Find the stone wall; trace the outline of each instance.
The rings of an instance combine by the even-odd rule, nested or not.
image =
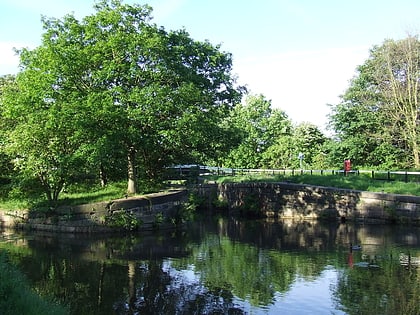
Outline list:
[[[225,202],[230,212],[245,211],[258,211],[261,215],[266,217],[311,219],[324,218],[335,218],[343,220],[358,220],[388,222],[409,222],[415,224],[420,224],[420,197],[412,196],[389,194],[323,187],[282,182],[276,183],[245,183],[205,184],[197,187],[197,192],[201,195],[206,197],[209,205],[217,199],[219,204]]]
[[[77,233],[78,232],[110,232],[118,230],[114,227],[111,227],[106,224],[106,217],[118,212],[126,212],[142,222],[140,229],[147,230],[154,228],[159,218],[159,224],[163,224],[171,218],[175,216],[180,204],[186,200],[187,196],[187,190],[170,191],[170,192],[151,194],[139,197],[132,197],[114,200],[109,202],[103,202],[74,206],[63,206],[58,208],[52,213],[43,213],[26,210],[22,211],[0,211],[0,227],[15,227],[29,229],[48,231]]]

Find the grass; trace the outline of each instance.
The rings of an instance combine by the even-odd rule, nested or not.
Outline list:
[[[60,194],[59,199],[59,205],[75,205],[84,204],[117,199],[124,197],[127,183],[123,182],[114,182],[116,183],[111,183],[105,187],[101,187],[96,185],[78,185],[67,187],[65,191]],[[0,209],[12,210],[25,209],[39,209],[48,208],[47,202],[44,195],[24,196],[20,196],[0,199]]]
[[[37,314],[54,315],[69,314],[68,310],[53,301],[43,298],[36,294],[30,287],[25,277],[9,262],[8,262],[5,254],[0,252],[0,311],[2,315],[12,315],[16,314],[29,315],[39,315]]]
[[[294,183],[341,188],[375,192],[382,192],[392,194],[398,194],[420,196],[420,183],[416,182],[390,181],[373,179],[364,175],[351,175],[347,176],[339,175],[314,175],[304,174],[302,175],[258,175],[252,176],[248,175],[240,176],[211,177],[207,179],[220,183],[233,182],[282,182],[286,181]]]
[[[95,184],[80,184],[67,187],[65,189],[59,196],[58,206],[63,205],[67,205],[72,206],[76,205],[93,203],[105,201],[109,201],[126,197],[127,181],[121,181],[119,182],[111,182],[105,188]],[[21,196],[23,195],[18,193],[16,197],[8,198],[0,198],[0,210],[14,210],[27,209],[48,210],[49,206],[44,196],[44,195]],[[139,183],[140,186],[138,195],[146,193],[159,191],[161,187],[152,187],[146,183]]]
[[[115,182],[107,185],[106,187],[81,185],[70,187],[64,192],[60,196],[59,203],[65,205],[76,205],[83,204],[92,203],[123,198],[125,194],[127,187],[127,182]]]

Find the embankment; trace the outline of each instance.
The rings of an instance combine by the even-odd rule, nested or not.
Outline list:
[[[111,227],[109,218],[113,216],[118,218],[121,229],[125,228],[124,224],[128,226],[131,222],[123,222],[133,218],[141,222],[140,229],[145,230],[151,229],[168,221],[169,218],[175,217],[181,203],[187,199],[187,190],[176,190],[167,192],[151,194],[137,197],[132,197],[105,202],[101,202],[75,206],[61,206],[52,213],[42,213],[28,210],[20,211],[0,211],[0,227],[9,227],[48,231],[78,233],[103,232],[109,232],[121,230],[114,224]],[[124,214],[129,214],[129,216],[118,216],[119,213]]]
[[[317,218],[348,220],[360,220],[368,222],[389,222],[408,223],[420,225],[420,197],[413,196],[379,193],[336,188],[297,184],[282,182],[275,183],[236,183],[214,184],[204,184],[197,187],[198,194],[206,198],[210,206],[217,199],[217,204],[225,204],[230,212],[255,213],[264,217],[307,219],[319,219]]]

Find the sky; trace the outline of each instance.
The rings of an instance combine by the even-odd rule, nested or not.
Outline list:
[[[261,94],[271,101],[272,107],[282,109],[294,123],[310,122],[325,130],[331,110],[328,104],[338,104],[356,71],[357,66],[363,64],[369,56],[369,51],[373,46],[382,44],[385,39],[403,39],[409,34],[419,34],[420,24],[420,1],[416,0],[238,0],[124,0],[128,4],[148,4],[153,7],[153,22],[170,30],[185,29],[194,40],[209,40],[213,45],[221,44],[221,50],[233,54],[233,72],[238,78],[238,83],[246,86],[251,94]],[[60,18],[70,13],[80,19],[93,13],[94,0],[0,0],[0,75],[17,73],[19,61],[12,48],[33,48],[40,45],[42,33],[41,16]]]

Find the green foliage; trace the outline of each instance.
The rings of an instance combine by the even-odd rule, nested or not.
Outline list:
[[[120,179],[129,157],[129,193],[135,193],[137,176],[155,181],[161,179],[162,171],[168,165],[206,156],[212,158],[228,147],[218,145],[218,139],[212,136],[224,133],[219,123],[234,102],[240,99],[242,89],[236,86],[232,73],[232,58],[229,53],[221,52],[219,46],[193,40],[185,30],[168,31],[151,23],[151,10],[150,6],[124,5],[117,1],[102,1],[95,5],[96,13],[79,21],[72,15],[67,15],[62,19],[43,19],[44,32],[41,45],[33,50],[24,49],[19,52],[22,71],[17,76],[14,84],[5,84],[6,88],[2,88],[1,111],[2,121],[8,121],[13,128],[7,129],[5,135],[7,153],[15,160],[15,165],[25,176],[38,179],[51,205],[55,206],[64,186],[74,183],[83,175],[98,174],[103,184],[109,179],[113,180]]]
[[[330,118],[332,129],[336,132],[337,142],[330,152],[337,161],[349,158],[357,165],[368,167],[380,167],[389,169],[420,168],[419,149],[420,145],[418,115],[419,90],[418,88],[420,60],[420,42],[416,36],[410,36],[400,41],[387,40],[380,46],[376,46],[371,49],[369,57],[362,66],[357,67],[357,74],[342,97],[342,102],[332,107],[332,114]]]
[[[294,139],[292,135],[285,135],[277,138],[273,144],[263,153],[263,163],[264,167],[275,169],[286,169],[296,167],[297,156],[296,147],[293,140]]]
[[[303,165],[302,165],[304,169],[322,169],[322,166],[326,165],[322,160],[324,145],[327,141],[325,135],[320,131],[318,127],[310,123],[301,123],[294,129],[292,142],[295,149],[294,163],[297,163],[298,152],[304,155],[303,161]]]
[[[103,187],[99,186],[97,182],[93,183],[88,181],[84,183],[73,184],[66,186],[57,205],[77,205],[117,199],[121,198],[125,195],[126,187],[126,183],[122,181],[118,182],[109,182],[107,186]],[[17,209],[38,209],[45,208],[49,209],[49,205],[39,192],[35,189],[37,182],[31,181],[23,186],[24,182],[11,186],[0,199],[0,209],[14,210]]]
[[[21,273],[17,270],[7,261],[7,257],[4,253],[0,252],[0,309],[2,315],[13,315],[17,314],[28,315],[49,314],[54,315],[69,314],[68,310],[54,302],[39,296],[30,288],[27,281]]]
[[[117,211],[113,211],[105,217],[105,225],[110,227],[115,228],[123,229],[129,231],[133,231],[138,230],[142,223],[134,214],[127,211],[123,209]]]
[[[160,212],[155,215],[155,219],[153,223],[153,227],[157,229],[160,228],[160,227],[164,221],[164,216],[162,212]]]
[[[258,168],[263,166],[264,162],[264,153],[279,139],[290,134],[291,124],[285,113],[277,109],[272,109],[270,101],[265,99],[264,95],[249,95],[244,105],[240,104],[236,105],[232,114],[228,119],[229,124],[237,131],[240,141],[238,145],[230,151],[228,156],[223,160],[223,165],[227,167],[246,168]]]
[[[271,108],[271,102],[267,100],[261,95],[249,95],[244,105],[240,104],[235,107],[233,113],[227,120],[230,125],[232,130],[236,130],[238,139],[238,143],[224,159],[222,164],[227,167],[242,168],[272,168],[277,169],[300,168],[300,163],[298,159],[299,153],[303,153],[305,157],[304,162],[304,168],[312,168],[320,166],[324,166],[328,163],[323,157],[327,141],[326,136],[321,132],[317,126],[309,123],[303,123],[295,127],[292,126],[291,122],[283,111]]]
[[[203,206],[204,202],[204,198],[195,193],[190,193],[187,201],[182,203],[179,209],[177,214],[176,219],[177,222],[182,224],[183,223],[192,221],[195,217],[197,210],[198,209]]]

